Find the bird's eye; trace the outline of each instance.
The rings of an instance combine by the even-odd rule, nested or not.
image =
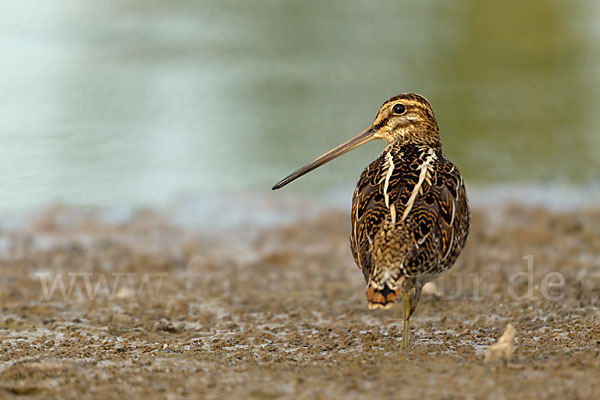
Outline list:
[[[399,114],[403,114],[406,110],[405,106],[401,103],[398,103],[394,105],[393,109],[394,113]]]

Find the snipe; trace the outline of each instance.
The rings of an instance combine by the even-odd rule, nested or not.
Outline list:
[[[371,126],[355,137],[326,153],[282,180],[272,188],[277,189],[320,166],[361,145],[375,139],[384,139],[388,144],[381,154],[362,172],[353,197],[351,216],[352,220],[351,249],[356,263],[361,270],[367,283],[367,299],[369,309],[390,308],[401,295],[404,307],[404,326],[403,347],[407,347],[409,318],[416,309],[423,284],[434,279],[453,265],[465,245],[470,225],[470,212],[464,183],[459,171],[443,154],[436,118],[429,102],[420,95],[409,93],[392,97],[383,104]]]

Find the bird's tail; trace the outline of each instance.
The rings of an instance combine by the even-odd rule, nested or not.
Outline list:
[[[382,288],[376,288],[373,284],[369,284],[366,292],[368,304],[368,308],[372,310],[377,308],[388,309],[393,305],[400,296],[403,290],[401,286],[395,290],[390,289],[387,285],[387,283],[385,283]]]

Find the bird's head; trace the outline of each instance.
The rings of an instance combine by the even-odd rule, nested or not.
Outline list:
[[[436,147],[441,145],[440,142],[437,123],[433,109],[430,104],[424,97],[417,94],[409,93],[392,97],[381,106],[371,127],[373,138],[384,140],[389,143],[397,143],[402,144],[406,143],[425,144]]]
[[[327,152],[310,163],[294,172],[276,184],[273,188],[274,190],[282,187],[290,182],[328,162],[374,139],[384,140],[390,144],[406,144],[411,143],[441,148],[437,123],[432,107],[424,97],[413,93],[407,93],[395,96],[386,101],[380,108],[374,121],[369,127],[355,137]]]

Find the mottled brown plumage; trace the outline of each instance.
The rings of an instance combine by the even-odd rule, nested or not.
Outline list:
[[[353,196],[352,209],[352,231],[350,239],[352,253],[367,282],[367,301],[370,309],[391,307],[399,297],[403,297],[405,316],[403,346],[407,345],[408,322],[418,303],[423,284],[435,278],[453,265],[465,245],[470,223],[470,214],[464,182],[458,170],[443,154],[437,123],[432,107],[424,97],[414,94],[401,94],[390,99],[382,105],[372,125],[358,136],[330,151],[286,178],[273,188],[276,189],[332,159],[372,139],[384,139],[389,145],[362,173]]]

